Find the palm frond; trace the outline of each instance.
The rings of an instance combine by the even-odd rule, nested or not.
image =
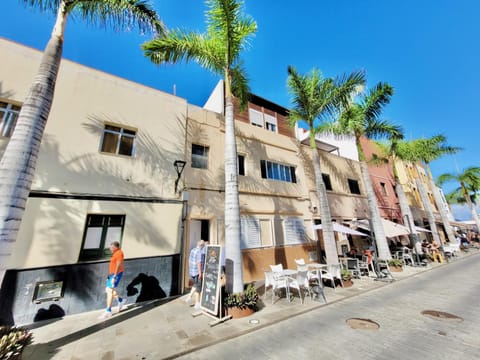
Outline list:
[[[143,33],[146,32],[155,33],[162,37],[166,32],[166,28],[158,15],[149,2],[142,0],[76,0],[69,3],[73,11],[81,16],[81,18],[93,24],[112,28],[115,30],[129,30],[134,27],[138,27],[139,31]]]
[[[383,137],[399,139],[403,137],[403,132],[401,126],[393,124],[385,120],[379,120],[371,118],[367,120],[366,126],[364,129],[364,135],[370,138],[374,138]]]
[[[146,56],[155,64],[170,63],[176,63],[183,60],[187,62],[194,60],[201,66],[213,72],[222,76],[224,75],[224,60],[222,57],[222,51],[216,41],[206,39],[204,35],[192,32],[190,33],[185,33],[180,30],[174,30],[164,37],[158,37],[142,44],[142,48]]]
[[[241,63],[234,66],[231,70],[231,75],[232,81],[231,86],[233,95],[239,100],[239,110],[241,111],[245,110],[246,106],[247,106],[249,97],[250,91],[248,84],[248,79],[246,75],[246,71],[242,67]]]
[[[389,103],[393,94],[393,87],[386,83],[379,82],[374,88],[372,88],[369,92],[363,99],[363,103],[362,106],[364,109],[365,118],[369,120],[377,119],[379,117],[384,106]]]

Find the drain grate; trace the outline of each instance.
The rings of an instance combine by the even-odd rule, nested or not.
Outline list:
[[[459,321],[463,321],[463,318],[453,314],[441,311],[433,310],[425,310],[420,313],[423,315],[438,319],[454,320]]]
[[[351,318],[346,320],[346,322],[352,329],[369,330],[378,330],[381,326],[376,322],[370,319],[356,318]]]

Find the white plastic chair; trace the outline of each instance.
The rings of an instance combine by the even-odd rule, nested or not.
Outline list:
[[[340,264],[334,264],[332,265],[328,265],[328,270],[326,270],[322,269],[321,274],[322,279],[325,279],[330,281],[334,289],[335,291],[336,289],[336,284],[335,280],[339,278],[342,288],[343,286],[343,282],[341,278],[340,269]]]
[[[322,271],[319,269],[313,269],[315,270],[311,270],[308,272],[309,278],[309,283],[311,291],[312,292],[316,292],[318,296],[322,296],[326,304],[327,300],[324,292],[324,288],[322,278]]]
[[[272,271],[265,271],[265,292],[264,297],[266,297],[267,293],[267,288],[271,287],[272,299],[272,305],[274,302],[274,297],[276,292],[280,289],[285,289],[286,292],[287,290],[287,283],[285,277],[281,276],[275,276],[274,272]]]
[[[295,259],[296,266],[297,265],[305,265],[305,262],[303,258],[299,258],[301,259]]]
[[[297,292],[301,300],[302,305],[304,302],[304,296],[302,296],[302,293],[306,291],[310,297],[310,299],[312,298],[311,291],[308,278],[308,273],[307,269],[302,271],[298,271],[295,278],[291,277],[286,277],[289,291],[293,289],[297,290]]]

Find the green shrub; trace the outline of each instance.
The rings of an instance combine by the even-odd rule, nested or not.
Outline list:
[[[341,269],[340,272],[342,280],[343,281],[351,280],[352,278],[352,272],[346,269]]]
[[[403,265],[402,261],[398,259],[392,259],[388,260],[388,265],[391,266],[402,267]]]
[[[0,359],[5,360],[12,360],[21,358],[21,354],[27,345],[31,344],[32,340],[32,334],[27,330],[22,328],[7,326],[0,326]]]
[[[248,284],[243,292],[239,293],[235,293],[229,294],[225,297],[224,303],[226,307],[238,307],[243,309],[246,308],[251,308],[255,310],[257,306],[258,300],[258,294],[256,289],[253,284]]]

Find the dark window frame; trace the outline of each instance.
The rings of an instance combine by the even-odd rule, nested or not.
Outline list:
[[[88,214],[86,219],[81,248],[78,262],[108,259],[111,254],[109,250],[109,244],[106,244],[108,231],[109,228],[114,228],[121,227],[120,238],[118,241],[122,243],[126,216],[123,214]],[[94,248],[85,249],[85,243],[87,239],[88,229],[92,229],[95,228],[102,228],[98,247]]]
[[[354,179],[350,179],[349,177],[348,182],[348,183],[351,195],[352,194],[361,195],[360,187],[359,185],[359,181]]]
[[[245,155],[241,154],[238,154],[237,157],[237,163],[238,171],[238,175],[243,176],[247,175],[246,174],[245,169]]]
[[[195,144],[197,143],[192,143],[191,150],[191,167],[197,169],[208,169],[209,157],[209,147],[205,145]]]
[[[109,154],[121,156],[133,157],[135,154],[135,142],[137,134],[137,130],[125,127],[121,125],[115,124],[110,124],[106,123],[103,130],[102,137],[100,145],[100,152],[104,154]],[[109,149],[108,148],[109,145],[115,145],[115,150]],[[109,144],[110,141],[113,144]]]
[[[274,162],[267,160],[260,160],[261,173],[261,177],[265,179],[281,181],[292,183],[297,183],[296,174],[296,170],[295,166],[287,165]]]
[[[331,182],[330,175],[325,173],[322,173],[322,178],[325,185],[326,190],[328,191],[332,191],[333,189]]]

